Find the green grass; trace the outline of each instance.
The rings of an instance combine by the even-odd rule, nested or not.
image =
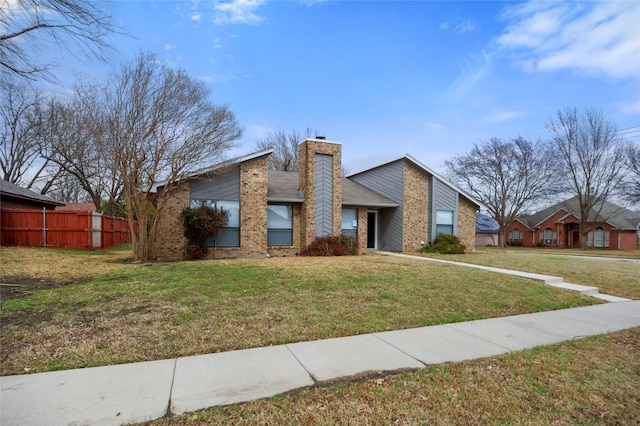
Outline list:
[[[640,299],[640,263],[624,261],[610,261],[579,258],[584,256],[609,257],[617,257],[635,259],[640,259],[640,251],[580,250],[559,250],[512,248],[505,249],[484,247],[478,249],[475,253],[462,255],[424,255],[429,257],[515,270],[562,277],[567,282],[571,283],[598,287],[602,293],[634,299]]]
[[[131,253],[119,251],[82,255],[50,250],[4,249],[0,251],[3,259],[2,282],[29,283],[25,289],[2,294],[0,349],[3,375],[160,359],[446,323],[587,305],[600,302],[594,299],[522,279],[489,272],[415,260],[373,255],[355,257],[246,259],[167,263],[148,266],[126,262]]]
[[[159,420],[147,424],[155,426],[207,424],[253,425],[257,424],[322,425],[483,425],[640,425],[640,327],[611,334],[591,337],[477,360],[428,367],[415,372],[376,378],[359,382],[310,389],[295,393],[247,403],[217,408]]]

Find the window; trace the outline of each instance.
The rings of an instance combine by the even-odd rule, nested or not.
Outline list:
[[[342,234],[353,237],[357,237],[357,209],[350,208],[342,209],[342,221],[341,230]]]
[[[540,231],[540,241],[542,244],[549,245],[557,245],[557,233],[550,228],[546,228],[545,231]]]
[[[293,210],[292,206],[282,205],[267,205],[267,246],[291,246],[293,243]]]
[[[599,247],[609,247],[610,241],[610,231],[604,231],[603,227],[598,227],[593,231],[588,232],[588,246]]]
[[[240,247],[240,212],[239,201],[212,200],[204,199],[190,199],[190,208],[197,208],[204,205],[210,207],[221,208],[228,213],[228,222],[225,228],[219,232],[215,241],[211,237],[207,239],[206,244],[209,247]]]
[[[217,247],[240,247],[240,212],[239,201],[223,201],[221,200],[216,202],[217,207],[222,209],[228,212],[228,222],[225,228],[218,234],[216,244]]]
[[[454,229],[453,224],[454,212],[445,210],[436,210],[436,236],[440,234],[454,234]]]
[[[522,245],[523,239],[523,233],[517,228],[510,232],[509,233],[509,245]]]

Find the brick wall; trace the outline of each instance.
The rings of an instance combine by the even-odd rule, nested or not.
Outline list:
[[[421,245],[421,241],[427,241],[428,229],[427,213],[428,205],[428,179],[427,175],[408,162],[404,161],[404,191],[403,214],[403,251],[410,252],[420,249]]]
[[[187,241],[183,234],[184,230],[180,218],[182,211],[189,206],[190,202],[189,183],[184,183],[175,189],[171,198],[167,201],[158,218],[158,237],[156,243],[156,251],[158,259],[163,261],[184,259],[184,248]]]
[[[245,255],[260,254],[266,254],[267,250],[267,157],[265,156],[252,160],[241,163],[240,168],[240,252]]]
[[[458,238],[462,244],[466,247],[466,250],[471,250],[475,248],[476,234],[476,208],[473,203],[461,195],[460,194],[458,205],[458,220],[457,227],[458,225],[457,233]]]
[[[367,254],[367,244],[368,222],[368,208],[362,207],[357,209],[357,220],[358,222],[357,235],[359,246],[359,254]]]
[[[335,236],[341,234],[342,190],[341,161],[341,145],[336,143],[326,142],[314,139],[306,139],[299,145],[299,182],[300,188],[304,193],[304,202],[301,210],[300,227],[300,247],[304,247],[311,243],[315,237],[315,154],[325,154],[333,156],[333,231]]]

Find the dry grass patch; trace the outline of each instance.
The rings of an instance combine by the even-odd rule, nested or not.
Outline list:
[[[166,425],[217,424],[242,425],[269,424],[324,425],[334,424],[355,425],[425,424],[432,425],[490,425],[507,424],[530,425],[562,425],[573,424],[596,425],[623,425],[640,424],[640,327],[630,330],[472,361],[430,367],[417,372],[371,379],[363,382],[342,384],[326,388],[317,388],[274,398],[199,412],[148,423],[155,426]]]
[[[497,248],[480,248],[475,253],[462,255],[427,255],[429,257],[515,270],[562,277],[566,282],[598,287],[602,293],[635,299],[640,299],[640,263],[635,262],[581,258],[585,256],[608,257],[623,257],[631,259],[640,259],[640,251],[625,251],[607,252],[600,250],[590,250],[585,252],[580,250],[567,250],[527,249],[510,248],[505,250]]]
[[[244,259],[156,264],[149,266],[123,262],[128,252],[88,254],[31,250],[19,250],[21,256],[3,257],[3,274],[12,279],[36,279],[43,276],[65,280],[49,288],[28,288],[19,294],[2,297],[0,316],[0,353],[3,375],[161,359],[279,344],[416,327],[587,305],[599,302],[594,299],[515,277],[424,261],[373,255],[353,257]],[[63,265],[83,265],[66,275],[56,275],[50,270],[49,261]],[[21,258],[35,259],[28,269],[21,265]],[[47,261],[36,262],[40,256]]]

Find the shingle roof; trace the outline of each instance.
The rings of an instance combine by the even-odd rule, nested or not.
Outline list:
[[[481,213],[476,213],[476,232],[483,233],[494,233],[499,231],[499,223],[489,216]]]
[[[300,203],[304,201],[303,194],[298,191],[298,172],[272,171],[268,171],[268,201],[275,202],[298,202]],[[397,207],[398,204],[370,189],[347,178],[342,178],[342,191],[343,205],[370,207]]]
[[[300,203],[304,201],[302,194],[298,190],[298,172],[276,171],[268,170],[268,186],[267,197],[268,201],[277,202],[296,202]]]
[[[55,200],[49,197],[30,190],[17,185],[0,179],[0,194],[9,196],[25,200],[31,201],[35,201],[50,205],[55,206],[63,205],[64,203]]]
[[[619,229],[637,229],[640,225],[640,214],[606,201],[603,203],[599,203],[589,211],[588,222],[605,222]],[[577,196],[561,202],[542,210],[528,217],[518,219],[531,228],[535,228],[551,216],[560,211],[565,211],[579,219],[581,215]]]
[[[342,178],[343,205],[361,206],[370,207],[398,207],[397,203],[378,193],[358,183],[347,178]]]

